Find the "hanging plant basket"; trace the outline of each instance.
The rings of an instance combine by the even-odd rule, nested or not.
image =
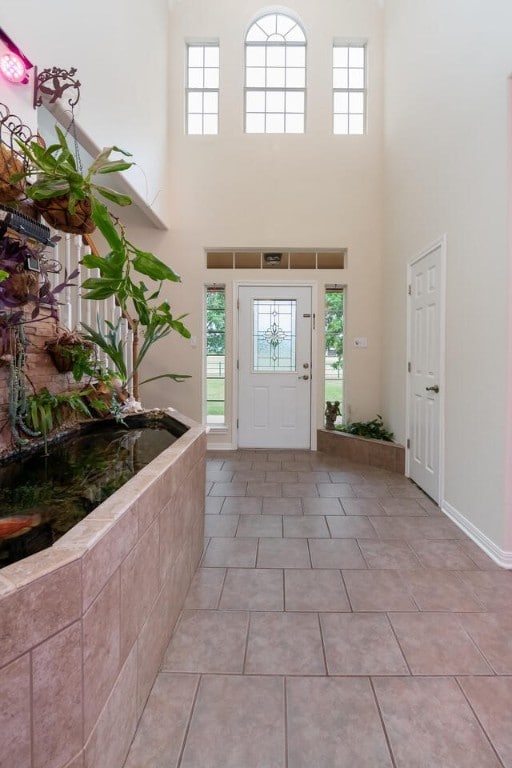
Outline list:
[[[29,299],[30,296],[34,296],[38,292],[39,278],[38,274],[31,271],[23,271],[14,273],[8,278],[10,291],[11,295],[18,300],[20,304],[26,303]]]
[[[55,229],[63,232],[75,234],[90,234],[95,230],[96,226],[92,219],[92,206],[91,199],[87,197],[76,202],[74,211],[72,214],[69,209],[69,199],[67,195],[64,195],[47,199],[39,199],[35,201],[35,206],[47,223]]]
[[[0,203],[7,204],[12,204],[24,197],[26,184],[24,177],[15,183],[11,183],[11,177],[16,174],[22,174],[25,170],[23,161],[17,155],[8,145],[2,142],[0,145]]]
[[[59,373],[66,373],[71,371],[73,367],[73,357],[65,350],[69,350],[69,347],[60,347],[56,345],[52,348],[48,348],[48,351],[56,368]]]
[[[72,371],[78,360],[89,361],[94,355],[94,344],[81,336],[79,332],[60,328],[54,338],[49,340],[45,343],[45,347],[50,355],[57,370],[61,373],[66,373]]]

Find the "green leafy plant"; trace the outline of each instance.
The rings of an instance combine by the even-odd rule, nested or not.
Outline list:
[[[40,206],[44,201],[65,197],[69,214],[74,215],[80,201],[102,198],[122,206],[131,204],[131,198],[95,181],[95,177],[126,170],[132,166],[133,162],[123,159],[131,156],[129,152],[114,146],[103,149],[91,163],[85,174],[78,168],[76,159],[67,142],[65,133],[56,125],[57,142],[45,148],[37,141],[33,141],[28,144],[16,139],[20,149],[28,161],[28,166],[23,172],[15,174],[11,177],[11,184],[29,176],[30,182],[26,188],[26,195]],[[112,152],[120,153],[123,158],[110,159]],[[43,205],[43,216],[45,209]]]
[[[83,337],[92,342],[107,355],[113,366],[111,373],[117,376],[125,388],[133,378],[134,378],[146,354],[152,345],[171,332],[172,328],[157,312],[151,312],[148,324],[144,327],[144,340],[135,357],[131,374],[129,374],[125,360],[125,342],[122,337],[121,330],[121,317],[115,324],[97,315],[97,330],[85,323],[81,323],[87,334]],[[178,382],[189,377],[184,374],[177,374],[167,373],[139,382],[139,385],[161,378],[169,378]]]
[[[180,282],[180,278],[172,269],[153,254],[138,248],[127,239],[124,226],[111,216],[105,205],[93,200],[93,217],[111,249],[106,256],[93,253],[84,257],[81,263],[90,269],[99,269],[100,277],[90,277],[83,282],[82,287],[86,292],[83,297],[87,299],[101,301],[114,296],[124,318],[128,320],[134,336],[133,353],[133,386],[135,399],[139,399],[139,384],[163,378],[179,381],[189,378],[186,374],[164,373],[139,383],[139,368],[149,349],[173,330],[185,338],[190,338],[190,332],[182,322],[184,315],[174,318],[169,302],[159,298],[165,282]],[[83,324],[89,339],[98,345],[112,360],[120,377],[126,381],[128,376],[121,363],[122,349],[119,327],[105,320],[103,329],[98,317],[96,330]],[[143,280],[137,279],[135,275],[149,278],[157,284],[156,288],[150,289]],[[139,330],[144,338],[139,347]]]
[[[26,421],[31,429],[42,434],[47,452],[47,437],[53,431],[55,427],[61,425],[66,409],[79,412],[87,418],[91,418],[91,413],[83,399],[89,392],[88,390],[82,391],[73,391],[56,394],[52,393],[45,387],[36,394],[27,397]]]
[[[46,341],[45,348],[49,353],[58,371],[63,372],[72,371],[74,381],[81,381],[84,376],[97,377],[99,368],[96,356],[94,344],[77,331],[59,327],[55,336]]]
[[[133,392],[135,399],[139,399],[139,366],[152,346],[173,331],[186,338],[190,338],[190,332],[182,322],[184,315],[174,318],[169,302],[161,297],[162,287],[167,284],[180,282],[180,277],[171,268],[152,253],[139,248],[127,238],[125,228],[116,216],[111,213],[104,201],[111,202],[123,206],[132,204],[131,198],[95,181],[98,176],[126,170],[134,164],[125,158],[130,154],[115,146],[103,150],[92,163],[85,174],[81,173],[63,132],[56,126],[58,141],[47,148],[41,147],[36,141],[26,144],[19,142],[20,150],[28,159],[28,169],[23,174],[34,181],[27,185],[27,195],[37,203],[66,196],[67,213],[74,214],[79,203],[86,200],[90,203],[90,220],[102,234],[109,249],[105,255],[100,255],[85,229],[84,239],[93,251],[82,260],[82,265],[90,269],[98,269],[99,276],[87,278],[82,284],[83,298],[100,301],[113,297],[133,333],[133,371],[130,377],[119,357],[123,347],[118,330],[107,321],[99,322],[97,330],[84,325],[88,339],[92,341],[110,357],[117,373],[124,381],[133,376]],[[165,378],[180,382],[189,376],[185,374],[164,373],[146,381]],[[119,159],[109,159],[114,151],[124,156]],[[151,287],[145,283],[148,279],[154,283]]]
[[[86,338],[93,343],[107,355],[113,366],[113,372],[117,375],[124,387],[128,382],[128,370],[126,365],[124,351],[126,342],[122,339],[121,330],[121,318],[114,324],[107,320],[103,320],[98,314],[97,319],[97,331],[93,328],[85,323],[81,323],[87,333]]]
[[[387,430],[384,426],[382,417],[378,413],[376,418],[370,421],[364,422],[353,422],[349,424],[336,425],[335,429],[342,432],[363,437],[391,442],[393,441],[394,435],[391,431]]]

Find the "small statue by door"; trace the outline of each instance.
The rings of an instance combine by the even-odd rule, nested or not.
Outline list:
[[[335,424],[337,416],[341,415],[339,407],[341,401],[326,401],[325,418],[325,428],[331,430],[335,430]]]

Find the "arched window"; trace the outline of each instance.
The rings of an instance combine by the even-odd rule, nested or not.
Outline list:
[[[269,13],[256,20],[248,30],[245,43],[245,129],[247,133],[303,133],[305,120],[306,50],[306,38],[303,30],[296,20],[282,13]]]

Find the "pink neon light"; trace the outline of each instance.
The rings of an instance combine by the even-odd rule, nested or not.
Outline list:
[[[15,84],[26,82],[27,75],[25,65],[21,57],[14,53],[10,52],[0,56],[0,71],[6,80]]]

